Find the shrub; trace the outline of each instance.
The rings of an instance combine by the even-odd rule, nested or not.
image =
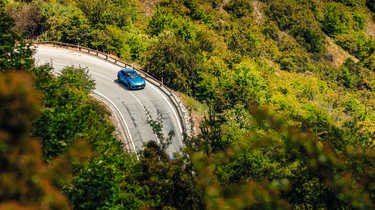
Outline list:
[[[11,70],[24,70],[29,69],[35,64],[32,57],[33,51],[31,48],[31,44],[24,41],[20,33],[12,30],[15,25],[13,19],[9,17],[6,13],[5,9],[5,5],[3,1],[0,1],[0,72]]]
[[[264,39],[262,35],[258,32],[249,30],[245,31],[243,31],[240,29],[231,33],[228,42],[228,48],[233,51],[237,52],[241,54],[248,55],[252,57],[256,57],[259,56],[262,51],[262,46],[264,43]]]
[[[334,1],[339,2],[347,6],[355,7],[356,6],[364,6],[366,4],[366,0],[336,0]]]
[[[348,8],[341,4],[337,3],[328,3],[325,9],[325,15],[323,20],[323,24],[322,28],[328,35],[333,36],[339,34],[346,33],[352,30],[357,31],[364,29],[367,19],[366,15],[361,12],[361,10],[357,9]]]
[[[148,28],[149,33],[153,35],[157,35],[163,31],[164,30],[169,29],[173,27],[173,23],[174,17],[169,13],[159,8],[158,7],[155,13],[149,23],[147,28]]]
[[[364,67],[365,67],[375,72],[375,55],[373,52],[369,57],[365,58],[363,62]]]
[[[212,25],[213,21],[213,17],[203,9],[197,1],[198,0],[184,0],[184,5],[190,10],[188,13],[188,14],[192,19],[197,20],[201,20],[205,23],[209,25]]]
[[[302,72],[306,70],[307,70],[307,64],[308,66],[311,62],[306,50],[299,45],[292,37],[288,36],[281,36],[278,45],[280,52],[280,56],[277,60],[282,70],[286,70],[292,72]]]
[[[229,102],[229,107],[226,108],[232,107],[236,104],[241,104],[247,106],[254,104],[264,104],[267,100],[268,96],[267,89],[267,85],[261,75],[257,70],[258,66],[254,61],[248,61],[250,62],[245,62],[235,65],[233,70],[234,74],[229,71],[224,72],[221,74],[220,87],[223,87],[225,91],[224,96],[226,97],[226,101]]]
[[[26,38],[32,39],[35,38],[44,32],[47,28],[47,17],[43,15],[41,10],[40,7],[35,4],[31,3],[21,3],[19,4],[13,4],[8,7],[8,9],[7,13],[14,19],[15,23],[15,29],[19,31],[24,33]]]
[[[172,14],[167,11],[160,9],[158,9],[156,13],[153,16],[147,27],[149,32],[153,35],[159,35],[161,32],[166,31],[170,31],[174,33],[178,36],[185,40],[192,40],[195,38],[196,34],[196,30],[194,26],[190,20],[183,19],[183,18],[173,16]]]
[[[353,23],[352,22],[352,16],[346,9],[342,4],[334,3],[329,3],[326,7],[325,16],[323,22],[323,29],[327,34],[331,36],[339,34],[346,32],[348,32]]]
[[[269,4],[269,9],[267,12],[270,17],[278,23],[280,29],[283,30],[287,30],[291,28],[293,24],[293,16],[297,10],[296,8],[298,3],[294,0],[285,2],[285,1],[280,0],[276,0],[274,1],[270,1]]]
[[[224,6],[224,9],[229,13],[235,17],[240,18],[245,16],[249,16],[252,12],[253,9],[248,0],[234,0],[236,1],[231,1]]]
[[[103,115],[98,112],[94,111],[98,106],[97,102],[91,99],[88,94],[95,86],[95,84],[87,74],[86,69],[80,69],[66,68],[63,71],[61,76],[56,79],[44,80],[47,84],[38,83],[44,88],[42,90],[44,94],[44,107],[42,115],[34,123],[33,130],[34,128],[33,134],[40,138],[43,144],[43,155],[46,160],[50,160],[68,149],[73,142],[84,136],[89,139],[94,139],[92,135],[97,135],[88,130],[94,128],[93,124],[105,119]]]
[[[301,26],[297,26],[291,30],[291,32],[296,38],[296,40],[310,52],[320,55],[324,54],[326,51],[326,43],[324,35],[322,33],[318,27],[311,27],[308,25],[299,25]]]
[[[360,10],[356,10],[354,11],[353,12],[353,19],[354,21],[353,26],[354,30],[359,31],[365,29],[368,19],[367,15]]]
[[[365,59],[373,53],[375,49],[375,41],[372,39],[366,36],[366,34],[359,32],[355,33],[341,34],[336,37],[336,43],[346,50],[351,54],[361,60]]]
[[[76,44],[84,45],[88,45],[92,38],[90,33],[92,32],[90,27],[89,22],[86,17],[82,11],[74,7],[64,7],[58,4],[53,4],[49,5],[44,5],[44,10],[43,12],[45,15],[50,17],[47,21],[49,28],[46,32],[42,34],[42,39],[51,40],[69,43]]]
[[[133,61],[139,58],[147,49],[148,45],[148,41],[146,37],[138,34],[133,34],[129,33],[127,37],[126,44],[129,46],[130,50],[130,55]]]
[[[89,21],[91,26],[94,28],[104,29],[108,25],[114,25],[120,27],[129,27],[133,22],[139,18],[140,11],[136,5],[133,0],[126,1],[120,0],[73,0],[79,9],[83,11]]]
[[[145,66],[145,70],[150,73],[156,76],[159,80],[163,80],[167,85],[174,88],[178,90],[182,90],[191,94],[194,89],[194,82],[197,77],[197,73],[202,63],[201,59],[198,53],[194,51],[191,44],[185,42],[181,39],[177,37],[173,34],[169,32],[165,32],[159,36],[159,40],[150,50],[147,54],[147,60]]]
[[[343,82],[344,86],[348,88],[354,88],[356,85],[356,79],[354,75],[353,76],[351,72],[350,72],[348,68],[344,67],[342,69],[342,73],[340,77],[339,77]]]
[[[277,22],[281,30],[288,30],[291,35],[295,37],[297,41],[309,51],[318,55],[322,55],[326,51],[325,44],[325,38],[320,28],[320,24],[316,20],[314,13],[303,4],[296,0],[284,1],[280,0],[276,0],[269,3],[269,9],[267,13]]]

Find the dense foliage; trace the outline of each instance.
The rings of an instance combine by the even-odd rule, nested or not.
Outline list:
[[[0,76],[0,164],[1,168],[0,175],[0,209],[69,209],[69,204],[66,197],[53,186],[52,177],[48,174],[47,167],[42,161],[40,144],[37,139],[31,138],[29,134],[32,122],[39,115],[40,99],[40,94],[33,85],[33,81],[30,75],[21,72],[17,73],[14,72],[10,73],[2,73]]]
[[[375,101],[375,76],[374,1],[368,0],[166,0],[157,1],[153,7],[145,1],[105,0],[72,0],[66,1],[34,0],[30,1],[9,1],[5,8],[16,24],[2,11],[0,19],[1,32],[1,71],[12,69],[24,69],[32,74],[42,97],[40,115],[33,123],[33,135],[41,140],[44,160],[52,165],[67,154],[73,175],[55,178],[54,184],[64,190],[75,209],[167,208],[188,209],[290,209],[373,209],[375,201],[374,171]],[[136,63],[174,89],[182,92],[211,107],[202,122],[199,135],[185,141],[187,148],[172,161],[165,152],[165,145],[150,141],[138,155],[123,152],[122,144],[113,137],[114,128],[108,122],[109,114],[103,106],[87,95],[95,86],[85,69],[66,68],[59,77],[52,76],[50,66],[33,67],[30,59],[31,51],[17,33],[9,29],[14,26],[30,39],[53,40],[82,45],[112,53],[130,62]],[[93,151],[84,161],[75,160],[69,152],[81,139],[89,142]],[[161,120],[150,120],[155,132],[160,132]],[[160,142],[168,141],[168,136],[159,134]]]
[[[32,51],[30,48],[30,43],[26,43],[24,39],[22,38],[20,33],[12,30],[9,30],[15,25],[12,19],[8,16],[6,12],[3,8],[5,8],[5,3],[2,1],[0,1],[0,7],[2,8],[0,11],[0,66],[1,72],[12,69],[26,69],[31,67],[33,63],[32,58],[31,60]]]

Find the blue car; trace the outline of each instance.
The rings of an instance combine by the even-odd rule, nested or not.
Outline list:
[[[118,77],[118,81],[123,83],[124,84],[128,87],[128,89],[134,90],[135,89],[144,89],[146,85],[145,79],[133,69],[122,69],[122,70],[118,72],[117,77]]]

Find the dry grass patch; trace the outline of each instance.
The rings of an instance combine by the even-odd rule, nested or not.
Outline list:
[[[351,55],[346,51],[336,44],[334,42],[331,38],[327,37],[327,55],[331,55],[332,57],[332,61],[331,59],[332,64],[338,67],[342,65],[348,58],[351,58],[354,62],[358,62],[358,59]]]

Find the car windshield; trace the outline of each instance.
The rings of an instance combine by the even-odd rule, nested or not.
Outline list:
[[[135,72],[128,72],[127,71],[126,76],[131,79],[137,78],[140,76]]]

